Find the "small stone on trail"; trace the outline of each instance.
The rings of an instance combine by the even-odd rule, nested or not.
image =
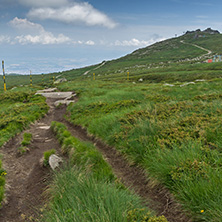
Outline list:
[[[75,100],[59,100],[54,103],[55,106],[59,106],[61,104],[69,105],[71,103],[75,103]]]
[[[50,126],[42,126],[38,128],[43,129],[47,130],[50,129]]]
[[[54,170],[56,170],[54,169],[60,166],[58,165],[62,162],[63,162],[61,158],[54,154],[52,154],[49,158],[49,164],[53,171]]]

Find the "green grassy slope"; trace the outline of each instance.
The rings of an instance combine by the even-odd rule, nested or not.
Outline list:
[[[189,34],[159,42],[147,47],[137,50],[132,53],[118,59],[106,62],[105,64],[101,65],[102,63],[97,65],[98,68],[89,68],[87,74],[83,75],[87,69],[81,69],[69,71],[63,74],[69,78],[69,80],[74,79],[76,76],[84,78],[92,78],[93,73],[96,73],[96,78],[106,80],[113,79],[120,80],[126,79],[127,75],[127,72],[130,72],[131,80],[134,81],[142,78],[151,81],[191,81],[200,78],[210,79],[211,78],[220,77],[220,71],[222,67],[221,63],[208,64],[204,63],[208,58],[212,58],[216,54],[222,54],[222,34],[217,34],[213,35],[207,34],[204,35],[205,37],[194,38],[195,34]],[[193,44],[203,47],[213,52],[207,56],[207,51],[194,46]],[[177,77],[169,78],[171,74],[174,76],[178,74],[182,75],[181,79]],[[184,78],[184,73],[190,76]],[[155,78],[159,75],[159,78]],[[193,78],[189,77],[193,76]]]
[[[221,154],[222,148],[222,136],[221,119],[222,108],[221,104],[222,94],[222,83],[221,78],[182,86],[180,83],[174,83],[172,87],[161,83],[149,83],[133,84],[130,82],[119,83],[115,81],[103,82],[105,81],[76,81],[64,83],[60,87],[61,90],[73,90],[77,92],[80,98],[78,102],[68,107],[70,114],[69,120],[75,124],[82,125],[92,134],[100,138],[110,145],[115,147],[130,159],[130,161],[140,165],[144,168],[151,177],[168,187],[181,202],[185,209],[193,215],[195,221],[222,221],[217,219],[222,217],[222,189],[221,185],[222,167],[221,169],[222,158]]]

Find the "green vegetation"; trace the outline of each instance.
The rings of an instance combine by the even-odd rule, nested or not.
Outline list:
[[[69,221],[102,221],[100,222],[117,221],[121,222],[124,221],[128,222],[135,221],[147,221],[151,222],[155,221],[166,222],[165,217],[154,217],[151,212],[142,207],[141,200],[136,195],[132,194],[121,185],[116,179],[112,172],[111,168],[103,158],[101,154],[92,144],[80,141],[71,135],[67,128],[61,123],[53,121],[51,126],[62,146],[63,152],[68,154],[70,159],[70,165],[56,174],[53,184],[50,189],[52,197],[51,201],[49,204],[49,210],[46,211],[43,217],[43,221],[53,221],[57,220],[66,222]]]
[[[26,146],[30,144],[32,139],[32,134],[30,133],[24,133],[23,136],[23,141],[21,143],[22,146]]]
[[[49,150],[45,152],[44,153],[44,157],[43,164],[44,166],[48,166],[49,164],[49,160],[50,156],[56,153],[56,150],[54,149],[50,149],[52,150]]]
[[[42,221],[47,222],[57,221],[66,222],[93,221],[102,222],[110,222],[114,221],[119,222],[129,222],[138,221],[143,222],[147,221],[152,222],[156,221],[163,222],[168,221],[163,217],[156,217],[151,215],[146,209],[142,208],[141,201],[138,197],[132,194],[127,190],[118,188],[112,183],[107,182],[103,180],[97,180],[91,175],[86,175],[86,171],[73,167],[69,167],[56,174],[55,178],[50,190],[51,192],[52,199],[48,207],[49,208],[44,214]],[[135,214],[133,209],[141,209]]]
[[[0,159],[0,206],[1,208],[1,203],[4,197],[5,189],[4,190],[5,184],[5,176],[7,175],[6,171],[2,168],[2,162]]]
[[[35,95],[31,90],[26,90],[26,92],[22,91],[12,92],[8,91],[0,94],[1,99],[0,104],[0,147],[12,137],[23,130],[32,122],[42,117],[48,110],[47,104],[45,102],[45,98],[39,95]]]
[[[62,146],[62,152],[68,154],[71,164],[83,168],[83,169],[92,173],[94,178],[99,179],[104,179],[107,181],[112,181],[112,183],[115,179],[111,168],[103,158],[102,155],[91,143],[83,142],[72,136],[71,135],[69,131],[68,132],[66,126],[61,123],[57,122],[52,122],[51,126]]]
[[[69,115],[69,120],[75,124],[84,126],[91,133],[107,142],[109,145],[114,146],[128,157],[132,161],[142,166],[149,174],[152,177],[169,188],[181,202],[184,208],[192,212],[193,216],[196,220],[211,221],[220,221],[216,219],[222,217],[221,213],[222,189],[221,185],[222,163],[221,149],[222,141],[221,117],[222,111],[221,100],[222,96],[222,79],[212,79],[208,81],[197,81],[193,84],[180,86],[183,83],[174,83],[174,86],[169,86],[162,83],[148,83],[133,84],[129,82],[122,83],[110,81],[78,81],[66,83],[59,86],[62,91],[67,89],[77,91],[80,97],[78,103],[73,104],[68,107]]]
[[[96,80],[100,80],[107,81],[112,80],[125,81],[127,77],[127,72],[130,72],[130,81],[137,81],[141,78],[148,82],[172,82],[181,81],[179,82],[193,81],[196,79],[208,79],[217,78],[221,76],[220,70],[222,69],[222,63],[220,62],[211,64],[207,64],[206,61],[209,58],[213,58],[214,55],[221,54],[222,48],[222,34],[211,35],[205,33],[205,37],[195,38],[195,33],[188,35],[184,35],[177,38],[169,39],[135,51],[132,53],[118,59],[99,64],[93,67],[87,67],[83,69],[79,69],[62,72],[61,75],[68,78],[69,80],[80,79],[93,79],[93,73],[96,73]],[[212,51],[211,55],[206,53],[208,52],[193,45],[201,46]]]
[[[23,135],[23,139],[21,143],[21,144],[20,148],[19,146],[17,150],[18,154],[22,155],[23,154],[24,154],[29,151],[29,148],[27,146],[31,143],[32,135],[31,133],[24,133]]]
[[[15,91],[20,90],[22,86],[24,89],[24,87],[28,90],[32,89],[35,90],[36,90],[36,85],[38,85],[42,87],[48,87],[53,86],[53,76],[56,76],[52,74],[48,74],[46,75],[32,75],[32,79],[33,85],[31,88],[30,83],[30,76],[28,75],[6,75],[6,82],[7,90],[13,89],[11,90]],[[1,84],[0,86],[0,90],[3,90],[3,84]],[[15,87],[19,87],[20,88],[15,88]],[[3,81],[1,82],[3,83]]]

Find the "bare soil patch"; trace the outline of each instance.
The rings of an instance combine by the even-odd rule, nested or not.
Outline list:
[[[59,154],[60,150],[60,145],[49,127],[52,120],[61,121],[66,109],[64,106],[57,108],[53,106],[54,99],[46,99],[50,107],[48,114],[44,118],[32,125],[30,127],[26,132],[32,133],[32,143],[28,146],[29,150],[28,152],[22,155],[18,155],[17,150],[22,140],[23,133],[11,139],[6,145],[1,148],[0,152],[3,156],[3,166],[7,173],[6,182],[7,180],[6,189],[6,199],[0,211],[0,221],[5,222],[35,221],[37,217],[41,214],[41,209],[46,201],[43,194],[46,189],[50,179],[50,169],[40,166],[40,160],[43,156],[44,152],[51,149],[56,149]]]

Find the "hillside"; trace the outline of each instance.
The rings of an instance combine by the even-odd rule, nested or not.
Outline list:
[[[115,60],[102,62],[93,68],[88,68],[87,75],[83,75],[86,69],[71,70],[63,73],[64,76],[71,80],[78,76],[86,77],[92,76],[94,72],[99,79],[113,79],[120,80],[126,77],[127,72],[130,72],[131,80],[134,81],[142,78],[149,81],[164,81],[169,77],[168,74],[174,75],[179,73],[183,74],[185,70],[197,78],[210,78],[218,77],[218,72],[222,67],[221,63],[206,64],[207,59],[213,58],[216,54],[222,54],[222,34],[215,31],[213,35],[208,29],[201,32],[199,30],[187,33],[179,37],[165,40],[165,41],[158,42],[150,46],[136,50],[130,54]],[[184,81],[183,77],[178,79],[173,78],[172,80]],[[190,78],[185,78],[186,82]],[[156,77],[160,74],[160,78]]]

